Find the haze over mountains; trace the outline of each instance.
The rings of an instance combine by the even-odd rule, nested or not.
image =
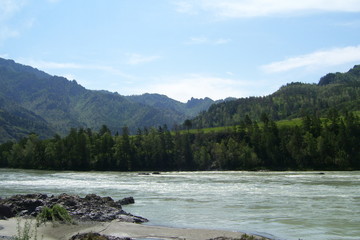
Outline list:
[[[56,133],[63,135],[68,133],[71,128],[89,128],[97,130],[103,125],[107,125],[110,130],[114,133],[126,126],[133,132],[138,128],[157,126],[167,124],[170,128],[177,124],[181,124],[185,119],[194,117],[201,111],[206,110],[214,101],[209,98],[201,99],[192,99],[185,103],[180,102],[159,94],[147,94],[135,96],[124,96],[106,91],[95,91],[86,89],[75,81],[70,81],[63,77],[53,76],[34,68],[16,63],[11,60],[0,59],[0,138],[1,142],[8,140],[17,140],[33,132],[44,138],[51,137]]]

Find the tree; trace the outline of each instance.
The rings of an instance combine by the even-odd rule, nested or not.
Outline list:
[[[190,128],[191,130],[192,125],[192,121],[188,119],[186,120],[185,120],[184,124],[185,128],[189,131]]]
[[[11,150],[14,144],[13,142],[9,141],[8,141],[5,143],[0,145],[0,166],[1,168],[6,167],[8,167],[8,162]]]

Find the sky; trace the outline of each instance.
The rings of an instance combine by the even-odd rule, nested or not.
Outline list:
[[[199,98],[209,97],[215,100],[231,97],[237,98],[269,95],[284,85],[291,82],[317,83],[321,77],[330,72],[345,72],[360,62],[360,0],[156,0],[0,0],[0,57],[35,67],[52,75],[63,76],[93,90],[106,90],[124,95],[136,95],[146,93],[160,93],[184,103],[192,97]]]

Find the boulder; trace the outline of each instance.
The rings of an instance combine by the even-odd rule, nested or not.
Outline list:
[[[0,219],[2,220],[13,217],[14,216],[12,212],[12,210],[8,205],[0,204]]]
[[[76,195],[69,195],[64,193],[57,196],[49,196],[42,194],[38,194],[16,195],[9,198],[0,200],[0,218],[9,218],[17,215],[22,216],[36,216],[45,206],[50,208],[56,204],[63,206],[73,218],[86,221],[110,221],[116,219],[121,221],[139,223],[147,222],[147,219],[137,216],[132,215],[122,210],[122,205],[122,201],[115,202],[111,197],[102,197],[95,194],[89,194],[82,198]],[[128,197],[123,203],[127,204],[134,203],[134,198]]]
[[[132,197],[127,197],[122,199],[116,202],[121,205],[125,205],[134,204],[135,202],[134,198]]]
[[[105,235],[104,235],[97,233],[78,233],[70,238],[69,240],[87,240],[91,239],[96,240],[130,240],[132,239],[127,237],[123,238],[113,236]]]

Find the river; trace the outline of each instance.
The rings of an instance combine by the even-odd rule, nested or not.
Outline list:
[[[128,212],[148,218],[153,225],[193,228],[203,228],[220,229],[259,234],[279,240],[336,240],[340,239],[353,240],[360,240],[360,172],[282,172],[167,172],[159,174],[144,175],[137,173],[107,172],[59,172],[43,171],[0,169],[0,196],[5,197],[15,194],[19,194],[39,192],[49,194],[69,193],[84,196],[89,193],[95,193],[102,196],[110,196],[116,200],[130,196],[135,198],[136,204],[123,207]]]

